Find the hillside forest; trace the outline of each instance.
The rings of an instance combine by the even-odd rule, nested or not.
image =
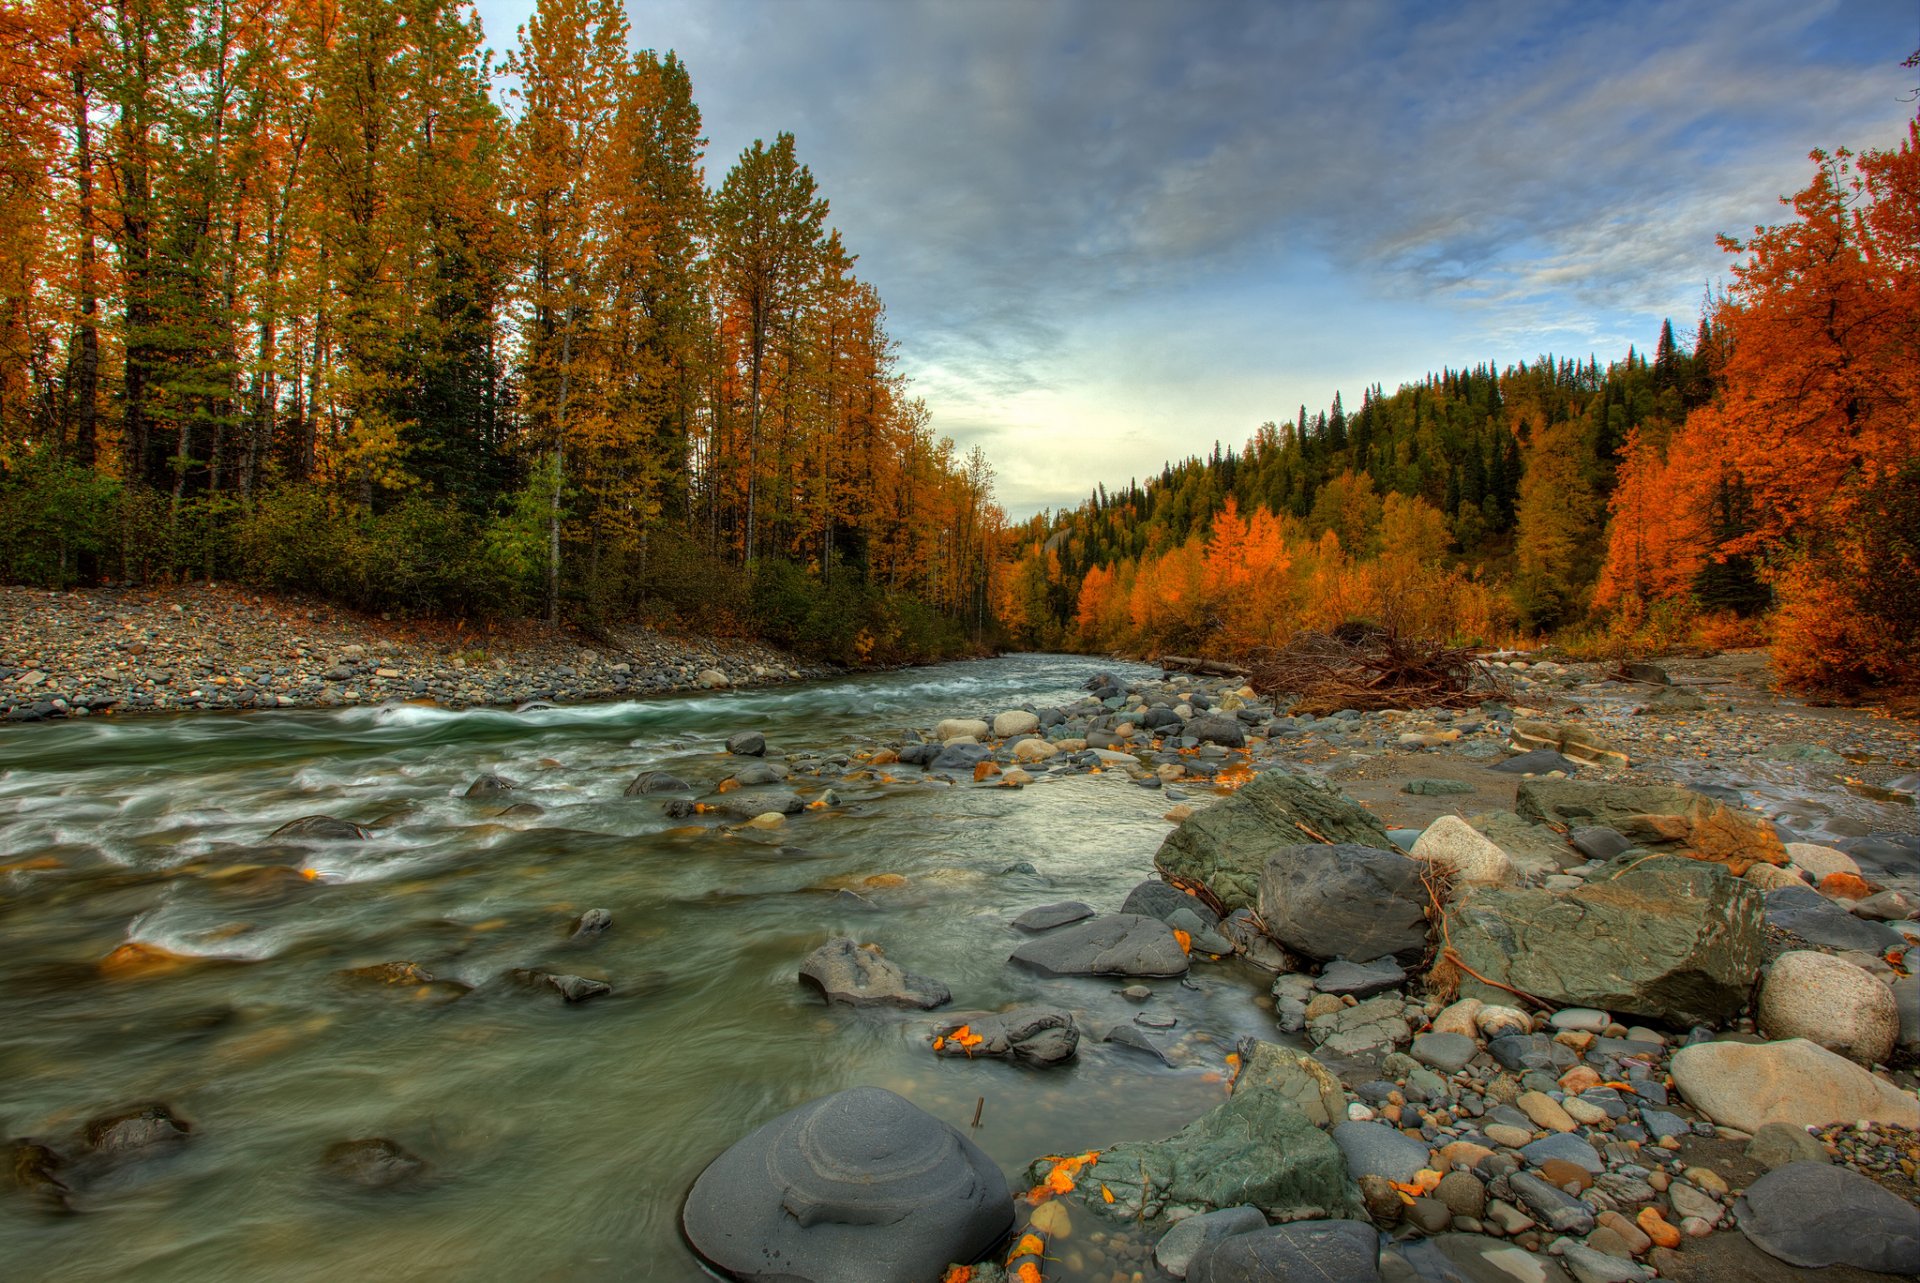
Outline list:
[[[0,4],[0,580],[51,587],[229,581],[390,613],[599,625],[636,618],[705,632],[750,633],[845,663],[899,662],[1006,646],[1243,658],[1303,630],[1363,619],[1430,636],[1493,643],[1547,635],[1596,652],[1769,641],[1785,683],[1841,695],[1915,681],[1920,637],[1920,121],[1890,150],[1819,152],[1779,223],[1723,240],[1730,275],[1693,323],[1611,361],[1551,355],[1502,367],[1484,359],[1259,426],[1250,439],[1013,525],[994,502],[991,464],[941,437],[900,370],[884,310],[790,133],[751,144],[712,182],[689,68],[673,53],[636,49],[621,0],[544,0],[497,63],[463,0],[36,0]]]
[[[620,0],[543,0],[501,63],[490,60],[472,6],[453,0],[37,0],[0,7],[0,574],[42,586],[228,580],[325,596],[367,610],[603,621],[643,615],[716,632],[742,629],[847,660],[917,658],[974,647],[984,632],[990,568],[1002,524],[985,458],[938,438],[896,367],[882,300],[857,267],[791,134],[751,145],[712,187],[689,70],[673,53],[634,52]]]
[[[1012,569],[998,583],[1000,617],[1024,645],[1242,658],[1302,630],[1364,620],[1416,634],[1492,643],[1552,633],[1588,652],[1621,654],[1685,644],[1772,643],[1777,676],[1796,688],[1843,695],[1914,682],[1920,671],[1920,120],[1895,150],[1815,152],[1809,184],[1787,202],[1792,217],[1744,238],[1722,237],[1732,276],[1684,341],[1667,321],[1650,348],[1607,364],[1548,356],[1498,369],[1486,362],[1383,390],[1260,428],[1243,449],[1219,449],[1018,527]]]

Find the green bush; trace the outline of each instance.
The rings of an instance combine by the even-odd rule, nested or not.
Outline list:
[[[0,469],[0,572],[8,581],[62,589],[98,573],[91,568],[113,547],[120,494],[119,482],[83,467],[39,453]]]

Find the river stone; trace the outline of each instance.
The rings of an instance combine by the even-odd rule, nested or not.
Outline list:
[[[1332,1128],[1331,1136],[1343,1155],[1350,1175],[1356,1178],[1372,1175],[1403,1183],[1411,1182],[1416,1173],[1429,1166],[1429,1150],[1424,1141],[1413,1139],[1392,1126],[1377,1122],[1344,1122]]]
[[[1284,1046],[1248,1037],[1241,1040],[1235,1050],[1241,1060],[1230,1089],[1235,1093],[1256,1088],[1269,1088],[1277,1091],[1291,1101],[1317,1126],[1326,1128],[1346,1118],[1346,1093],[1338,1078],[1310,1055]]]
[[[1789,885],[1766,893],[1766,917],[1768,924],[1816,945],[1881,954],[1904,943],[1899,933],[1888,926],[1858,918],[1810,887]]]
[[[1831,1158],[1824,1146],[1802,1127],[1777,1122],[1765,1124],[1754,1133],[1745,1150],[1745,1156],[1770,1171],[1795,1162],[1831,1163]]]
[[[1594,826],[1611,828],[1638,847],[1670,851],[1723,865],[1738,876],[1754,863],[1786,864],[1786,848],[1769,822],[1755,813],[1734,810],[1702,794],[1678,787],[1543,779],[1532,779],[1519,785],[1516,812],[1529,821],[1572,828]]]
[[[512,790],[517,787],[515,783],[495,773],[489,772],[481,775],[472,782],[463,795],[468,798],[492,797]]]
[[[1161,1237],[1155,1247],[1155,1261],[1174,1278],[1187,1279],[1191,1263],[1196,1255],[1230,1236],[1267,1228],[1267,1220],[1256,1207],[1238,1206],[1190,1217],[1178,1223]]]
[[[1703,698],[1696,692],[1682,688],[1670,688],[1654,692],[1641,711],[1647,715],[1664,715],[1678,713],[1703,712],[1707,706]]]
[[[72,1188],[60,1177],[65,1160],[49,1146],[27,1139],[13,1141],[0,1154],[0,1171],[11,1173],[15,1185],[39,1210],[56,1215],[68,1215],[74,1210],[71,1204]]]
[[[1062,1063],[1074,1056],[1081,1036],[1072,1016],[1064,1010],[1031,1005],[1002,1013],[973,1016],[962,1025],[948,1024],[940,1027],[941,1043],[935,1054],[956,1058],[995,1057],[1040,1067]],[[977,1045],[951,1036],[963,1027],[982,1040]]]
[[[1311,1280],[1315,1283],[1377,1283],[1381,1280],[1379,1235],[1371,1225],[1357,1220],[1317,1220],[1294,1222],[1223,1238],[1196,1255],[1187,1274],[1190,1283],[1276,1283],[1280,1280]]]
[[[342,840],[364,840],[370,836],[369,830],[357,824],[324,815],[316,815],[298,818],[280,826],[269,835],[269,839]]]
[[[1494,765],[1490,769],[1503,773],[1527,775],[1545,775],[1553,771],[1560,771],[1571,776],[1580,768],[1580,764],[1563,755],[1554,748],[1536,748],[1518,754]]]
[[[1589,859],[1603,862],[1612,860],[1623,854],[1632,847],[1632,843],[1613,829],[1602,826],[1584,826],[1572,830],[1568,836],[1568,843]]]
[[[385,1188],[401,1184],[423,1175],[429,1166],[425,1161],[390,1139],[377,1137],[336,1142],[328,1147],[321,1160],[322,1169],[337,1180],[367,1188]]]
[[[692,785],[669,772],[660,770],[650,770],[637,775],[623,790],[624,796],[642,796],[693,791]]]
[[[1147,879],[1131,889],[1119,911],[1124,914],[1137,914],[1167,921],[1177,912],[1184,910],[1194,913],[1208,928],[1216,925],[1220,918],[1204,901],[1159,879]]]
[[[1171,1065],[1171,1061],[1163,1049],[1140,1027],[1130,1023],[1111,1025],[1101,1036],[1101,1041],[1150,1055],[1164,1065]]]
[[[1549,827],[1527,821],[1511,811],[1490,811],[1468,817],[1468,823],[1502,850],[1523,873],[1547,875],[1583,863],[1586,857],[1568,844],[1559,832]]]
[[[1447,908],[1448,939],[1467,967],[1490,980],[1536,996],[1553,1007],[1593,1007],[1686,1026],[1718,1023],[1734,1015],[1744,1003],[1763,953],[1762,902],[1757,888],[1705,862],[1661,856],[1609,867],[1586,884],[1567,892],[1521,888],[1479,888]],[[1506,992],[1468,976],[1461,980],[1460,995],[1498,1002]]]
[[[1459,884],[1482,885],[1499,885],[1514,881],[1514,863],[1498,846],[1458,816],[1444,815],[1434,820],[1423,832],[1409,853],[1413,859],[1431,863],[1449,875]]]
[[[1297,963],[1278,942],[1273,940],[1252,910],[1242,908],[1233,911],[1219,923],[1219,933],[1232,943],[1241,959],[1267,972],[1281,974],[1295,970]]]
[[[1245,746],[1245,730],[1243,725],[1236,717],[1213,714],[1202,714],[1187,720],[1183,730],[1183,737],[1228,748],[1240,748]]]
[[[1039,730],[1039,717],[1032,712],[1021,710],[1010,710],[999,714],[993,719],[992,732],[995,738],[1005,739],[1027,734]]]
[[[1121,1142],[1102,1150],[1097,1160],[1073,1174],[1076,1191],[1093,1211],[1124,1221],[1153,1218],[1175,1212],[1194,1214],[1247,1203],[1277,1221],[1319,1216],[1360,1216],[1361,1208],[1338,1147],[1292,1101],[1274,1088],[1256,1087],[1240,1091],[1166,1140]],[[1029,1186],[1045,1181],[1053,1164],[1042,1158],[1029,1169]]]
[[[1413,1034],[1404,1014],[1404,1005],[1399,996],[1388,994],[1363,1001],[1352,1007],[1341,1006],[1336,1010],[1307,1019],[1307,1032],[1310,1039],[1330,1056],[1353,1058],[1388,1051],[1406,1044]]]
[[[1021,914],[1012,921],[1011,926],[1026,931],[1041,931],[1083,920],[1095,915],[1095,909],[1079,901],[1066,901],[1036,907]]]
[[[607,982],[571,974],[556,973],[535,969],[515,969],[509,976],[517,983],[524,987],[533,989],[546,988],[558,993],[567,1003],[574,1004],[610,994],[613,988]]]
[[[1415,1037],[1408,1054],[1421,1063],[1448,1074],[1460,1072],[1480,1051],[1475,1039],[1464,1034],[1431,1032]]]
[[[981,763],[990,759],[992,755],[991,750],[982,744],[962,741],[947,743],[928,764],[928,769],[938,771],[970,771]]]
[[[1591,1232],[1595,1224],[1594,1212],[1588,1206],[1533,1173],[1521,1171],[1512,1173],[1506,1178],[1510,1188],[1531,1215],[1555,1232],[1582,1235]]]
[[[1313,987],[1317,992],[1361,998],[1402,986],[1408,980],[1406,971],[1390,959],[1384,958],[1361,964],[1340,960],[1329,963],[1314,980]]]
[[[989,726],[986,721],[978,719],[950,719],[937,722],[933,732],[934,738],[943,742],[955,739],[970,738],[977,741],[986,737],[989,733]]]
[[[671,818],[683,818],[701,814],[716,815],[732,821],[748,821],[764,814],[775,813],[785,815],[799,814],[805,809],[803,800],[791,790],[776,788],[742,788],[723,793],[712,794],[695,801],[675,799],[666,804],[665,813]]]
[[[877,945],[861,945],[847,937],[835,937],[812,952],[803,962],[798,975],[818,988],[830,1003],[836,1002],[856,1006],[889,1005],[927,1009],[943,1005],[951,1000],[950,989],[939,981],[908,973],[884,956]]]
[[[1058,928],[1021,945],[1011,956],[1010,960],[1053,975],[1111,975],[1161,977],[1185,974],[1189,961],[1170,927],[1154,918],[1131,914],[1112,914]]]
[[[1802,1127],[1865,1119],[1920,1129],[1920,1105],[1912,1096],[1841,1056],[1803,1038],[1763,1044],[1712,1042],[1692,1044],[1674,1053],[1669,1066],[1675,1084],[1688,1103],[1715,1122],[1752,1134],[1771,1121]]]
[[[756,761],[742,767],[730,777],[735,786],[752,787],[779,783],[789,778],[791,771],[784,763],[772,761]]]
[[[1792,1265],[1811,1268],[1842,1265],[1908,1277],[1920,1276],[1920,1209],[1850,1168],[1818,1163],[1792,1163],[1761,1176],[1748,1187],[1736,1208],[1739,1226],[1749,1240],[1769,1254]]]
[[[1861,869],[1853,857],[1838,848],[1817,844],[1796,842],[1785,845],[1792,864],[1807,874],[1814,883],[1833,873],[1848,873],[1859,877]]]
[[[763,733],[756,731],[741,731],[730,735],[726,741],[726,750],[729,754],[745,756],[763,756],[768,745]]]
[[[1391,851],[1395,849],[1381,822],[1347,797],[1318,778],[1271,770],[1261,773],[1229,797],[1187,818],[1164,839],[1155,857],[1156,868],[1166,874],[1196,881],[1208,887],[1228,909],[1253,907],[1258,903],[1261,877],[1268,857],[1278,849],[1308,840],[1307,829],[1331,842],[1361,845]]]
[[[128,1156],[186,1139],[192,1131],[192,1125],[176,1116],[166,1103],[150,1102],[130,1109],[97,1117],[86,1123],[83,1134],[88,1147],[97,1153],[114,1157]]]
[[[1596,1176],[1605,1170],[1605,1162],[1589,1141],[1569,1132],[1559,1132],[1521,1146],[1521,1153],[1529,1164],[1538,1167],[1555,1160],[1573,1165]]]
[[[758,1128],[715,1159],[696,1179],[682,1211],[682,1226],[694,1251],[726,1277],[784,1283],[921,1283],[940,1277],[949,1263],[974,1261],[996,1246],[1013,1226],[1013,1202],[997,1165],[965,1136],[889,1090],[857,1086],[801,1106]]]
[[[1790,951],[1779,956],[1772,965],[1761,990],[1758,1012],[1759,1030],[1772,1039],[1804,1038],[1865,1065],[1887,1062],[1900,1034],[1899,1012],[1891,988],[1860,967],[1832,955],[1808,951]]]
[[[1425,866],[1393,849],[1340,842],[1332,845],[1298,844],[1280,846],[1267,858],[1259,889],[1259,911],[1271,935],[1290,950],[1317,959],[1345,958],[1359,963],[1391,955],[1401,962],[1417,960],[1427,947],[1427,909],[1431,900],[1421,877]]]
[[[602,908],[592,908],[581,914],[571,925],[570,938],[575,939],[591,938],[605,932],[611,925],[613,920],[610,911]]]

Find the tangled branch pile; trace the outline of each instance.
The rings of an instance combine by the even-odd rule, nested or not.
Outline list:
[[[1291,713],[1324,716],[1343,709],[1366,711],[1419,708],[1469,708],[1488,698],[1505,698],[1505,686],[1472,650],[1380,629],[1342,628],[1332,632],[1300,632],[1284,646],[1257,654],[1249,667],[1250,682],[1263,694],[1291,696]]]

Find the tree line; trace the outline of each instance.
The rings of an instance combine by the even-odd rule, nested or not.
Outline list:
[[[898,369],[879,293],[863,280],[790,133],[751,145],[712,189],[689,70],[674,54],[634,49],[620,0],[542,0],[503,60],[493,61],[470,3],[448,0],[45,0],[0,12],[0,571],[28,583],[224,578],[319,592],[368,608],[486,613],[527,611],[594,622],[654,611],[710,627],[755,620],[776,638],[884,658],[951,649],[984,632],[1001,517],[986,459],[939,438]]]

